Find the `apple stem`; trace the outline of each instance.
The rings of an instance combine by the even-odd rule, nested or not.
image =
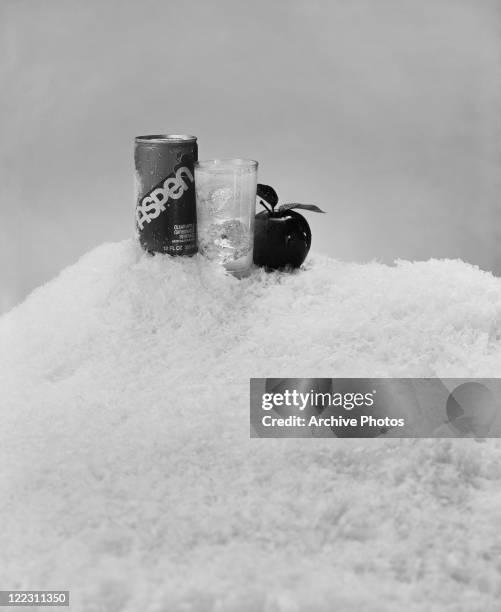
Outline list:
[[[261,197],[260,199],[260,204],[271,214],[273,214],[273,209],[266,205],[264,200]]]

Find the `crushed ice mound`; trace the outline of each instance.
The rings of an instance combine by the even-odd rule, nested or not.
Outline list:
[[[495,440],[278,440],[249,438],[249,377],[334,376],[501,376],[501,280],[459,261],[400,262],[395,266],[347,264],[312,255],[303,269],[292,274],[256,272],[240,281],[199,257],[185,259],[146,256],[130,241],[98,247],[0,319],[0,457],[1,583],[8,589],[70,589],[71,610],[117,612],[278,612],[495,610],[501,596],[501,445]]]

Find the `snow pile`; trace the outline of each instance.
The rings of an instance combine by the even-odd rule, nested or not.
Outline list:
[[[223,612],[369,610],[494,611],[501,596],[501,447],[495,439],[481,444],[473,440],[249,440],[249,376],[501,376],[501,281],[459,261],[356,265],[312,255],[304,270],[289,275],[258,272],[239,282],[200,258],[147,257],[130,241],[98,247],[0,320],[0,379],[1,389],[0,572],[2,588],[70,589],[73,611]]]

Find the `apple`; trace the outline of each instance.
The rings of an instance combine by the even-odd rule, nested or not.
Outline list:
[[[304,217],[292,209],[300,209],[323,213],[321,209],[314,205],[309,204],[291,203],[283,204],[277,207],[279,198],[274,189],[270,185],[257,184],[257,200],[266,209],[256,215],[254,233],[254,264],[270,269],[278,269],[287,267],[298,268],[305,260],[311,245],[311,231],[308,223]]]

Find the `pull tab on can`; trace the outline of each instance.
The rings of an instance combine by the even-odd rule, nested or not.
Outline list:
[[[194,164],[198,159],[197,137],[188,135],[167,134],[140,136],[135,138],[136,205],[135,214],[136,231],[142,248],[148,252],[190,256],[197,252],[196,200],[194,178]]]

